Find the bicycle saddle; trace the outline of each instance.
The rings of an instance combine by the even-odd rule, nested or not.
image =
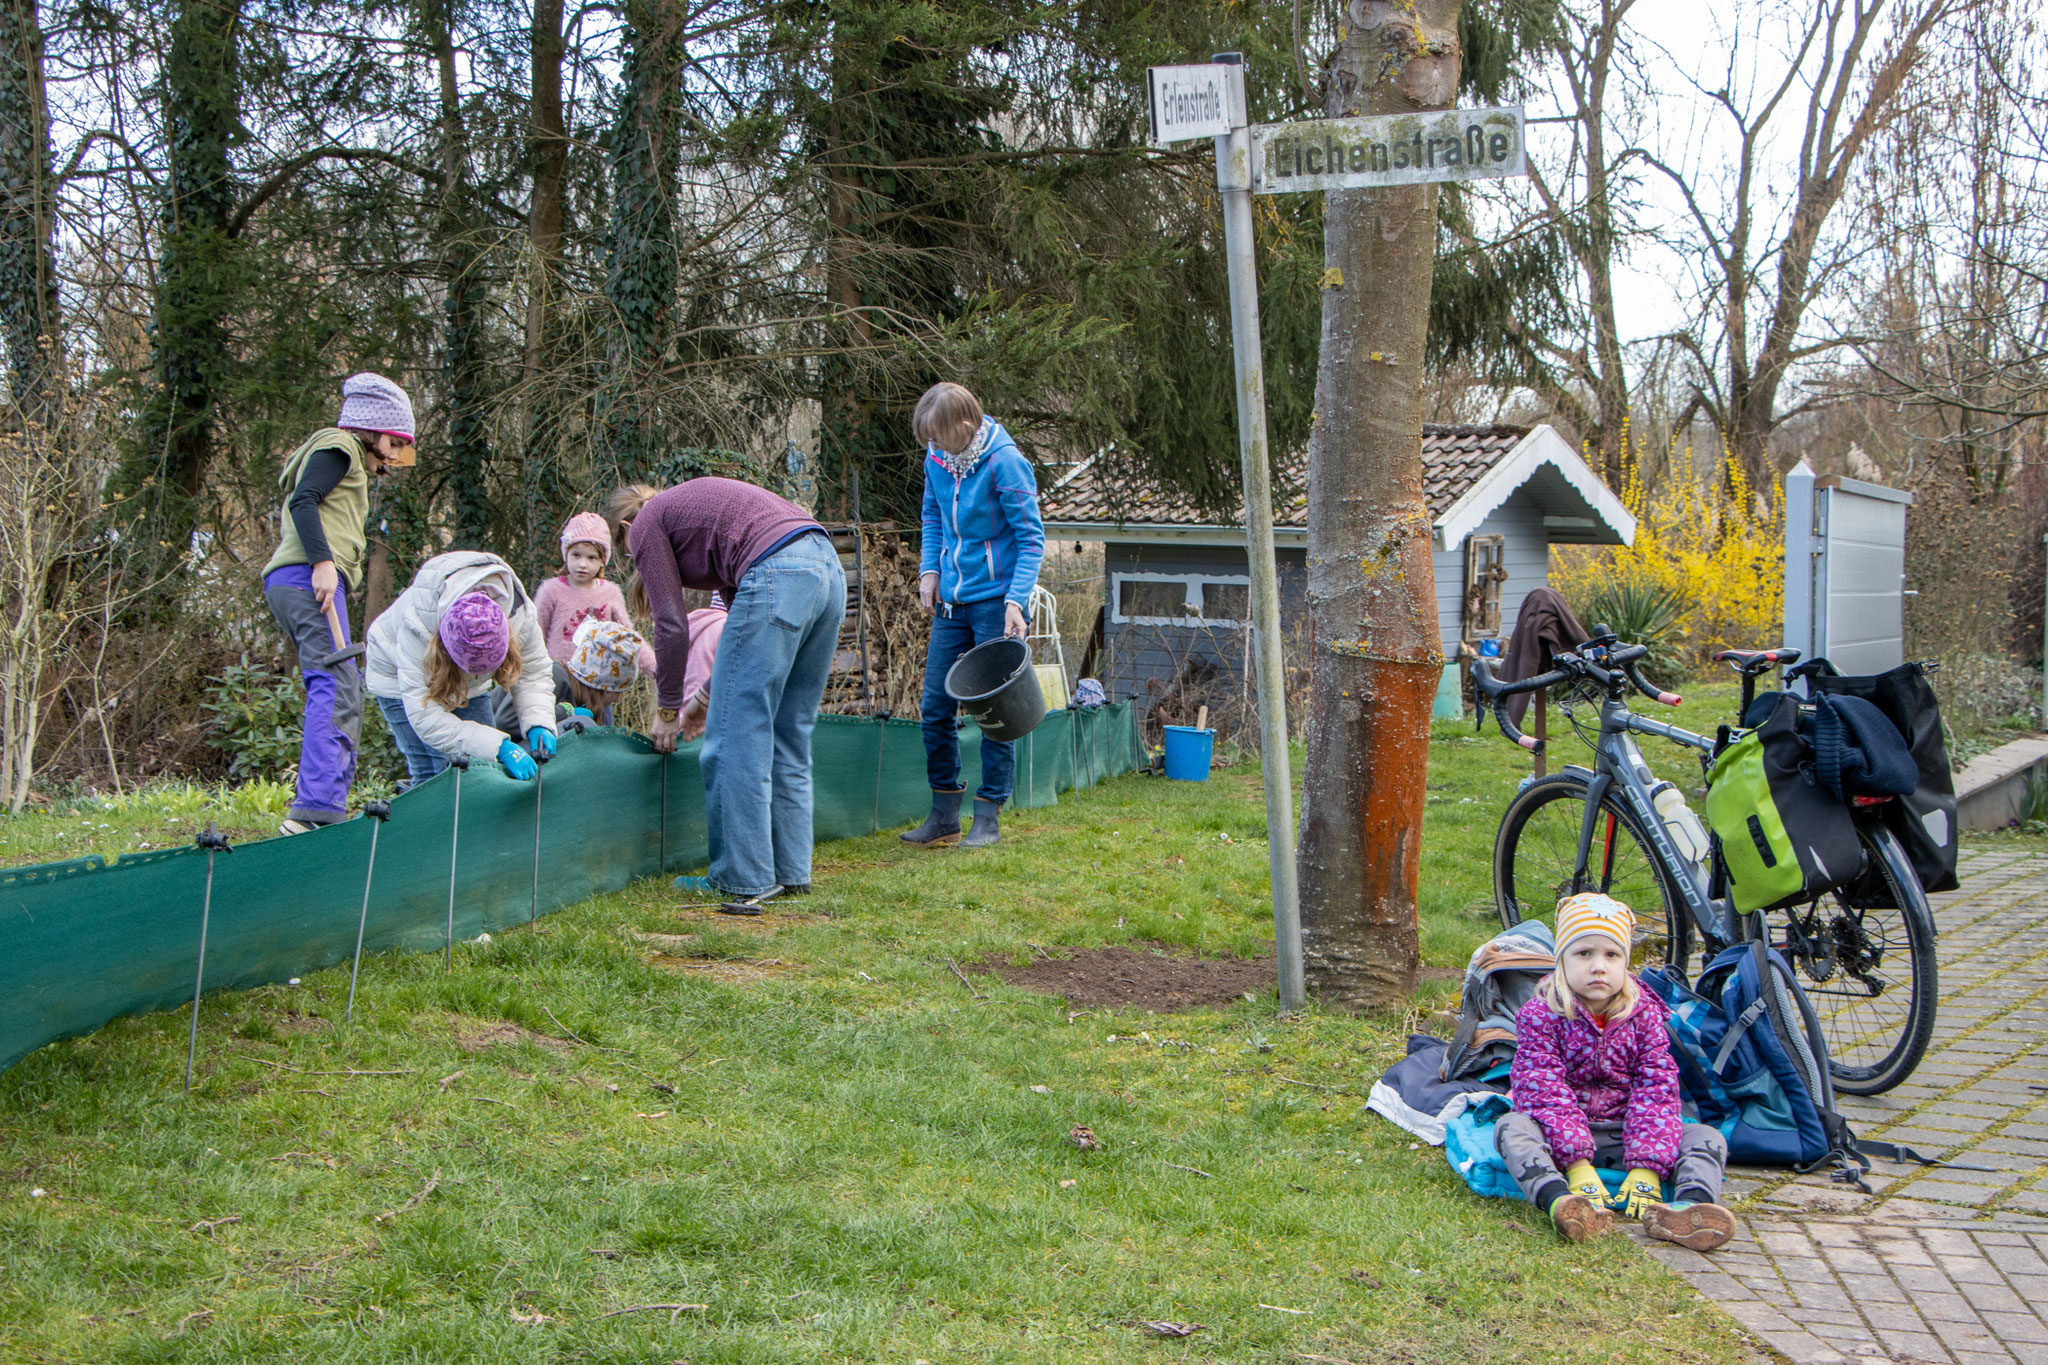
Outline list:
[[[1727,662],[1739,673],[1754,674],[1763,672],[1774,666],[1795,664],[1801,656],[1801,650],[1782,646],[1771,650],[1724,650],[1713,655],[1715,661]]]

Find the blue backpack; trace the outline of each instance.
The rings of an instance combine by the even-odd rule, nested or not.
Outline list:
[[[1760,941],[1726,947],[1707,964],[1696,986],[1688,986],[1682,974],[1666,966],[1643,970],[1640,980],[1668,1006],[1667,1030],[1679,1070],[1682,1096],[1702,1122],[1720,1130],[1728,1142],[1730,1164],[1791,1167],[1801,1173],[1833,1164],[1837,1179],[1862,1187],[1872,1156],[1931,1165],[1941,1164],[1897,1144],[1858,1140],[1835,1107],[1827,1046],[1816,1015],[1785,958]]]
[[[1845,1123],[1835,1114],[1826,1048],[1804,996],[1784,959],[1759,941],[1731,946],[1712,958],[1693,988],[1668,967],[1644,970],[1641,981],[1660,996],[1668,1008],[1668,1030],[1684,1096],[1696,1109],[1699,1121],[1719,1129],[1728,1140],[1731,1163],[1808,1168],[1823,1162],[1838,1148],[1853,1146]]]

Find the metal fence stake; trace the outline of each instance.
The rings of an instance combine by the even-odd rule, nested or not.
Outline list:
[[[457,857],[459,844],[460,801],[463,774],[467,771],[470,761],[467,756],[458,754],[448,760],[456,772],[454,789],[449,882],[446,929],[444,944],[444,971],[452,972],[452,952],[456,888]]]
[[[378,839],[382,825],[389,818],[390,806],[387,802],[373,801],[365,805],[364,816],[372,821],[372,833],[366,872],[365,886],[351,973],[351,979],[344,1020],[345,1026],[352,1022],[353,1005],[356,994],[367,919]]]
[[[870,711],[878,722],[877,759],[874,792],[874,832],[879,833],[881,828],[880,817],[883,782],[883,762],[886,746],[886,727],[891,715],[890,711],[886,708]]]
[[[184,1075],[183,1095],[189,1098],[194,1067],[206,948],[210,918],[210,905],[216,852],[233,852],[227,840],[219,831],[217,822],[209,822],[206,830],[197,836],[197,846],[207,852],[207,870],[202,905],[202,912],[191,1021],[188,1042],[188,1055]]]
[[[532,894],[529,922],[529,928],[537,923],[538,911],[539,867],[541,839],[541,812],[543,791],[544,769],[548,758],[536,751],[533,755],[536,762],[535,787],[536,795],[534,823]]]

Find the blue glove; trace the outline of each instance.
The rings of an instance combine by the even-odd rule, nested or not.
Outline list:
[[[556,752],[556,737],[553,731],[543,727],[530,727],[527,733],[527,746],[534,756],[552,758]]]
[[[572,714],[587,720],[595,720],[594,712],[588,708],[580,707],[572,707]]]
[[[537,765],[530,755],[508,738],[502,742],[496,759],[508,775],[516,780],[533,780],[537,774]]]

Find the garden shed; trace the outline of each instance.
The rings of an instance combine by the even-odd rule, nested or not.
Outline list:
[[[1107,588],[1096,671],[1113,697],[1137,696],[1145,709],[1188,673],[1248,679],[1249,569],[1239,517],[1207,514],[1175,490],[1126,476],[1101,455],[1049,476],[1041,501],[1048,538],[1104,542]],[[1423,446],[1425,494],[1434,529],[1437,611],[1446,658],[1456,659],[1459,644],[1511,636],[1519,603],[1530,589],[1547,584],[1549,547],[1555,544],[1630,544],[1636,520],[1572,447],[1548,424],[1533,426],[1425,426]],[[1277,465],[1276,543],[1288,664],[1306,664],[1304,590],[1306,542],[1306,454]],[[1456,713],[1456,672],[1448,668],[1438,710]]]

